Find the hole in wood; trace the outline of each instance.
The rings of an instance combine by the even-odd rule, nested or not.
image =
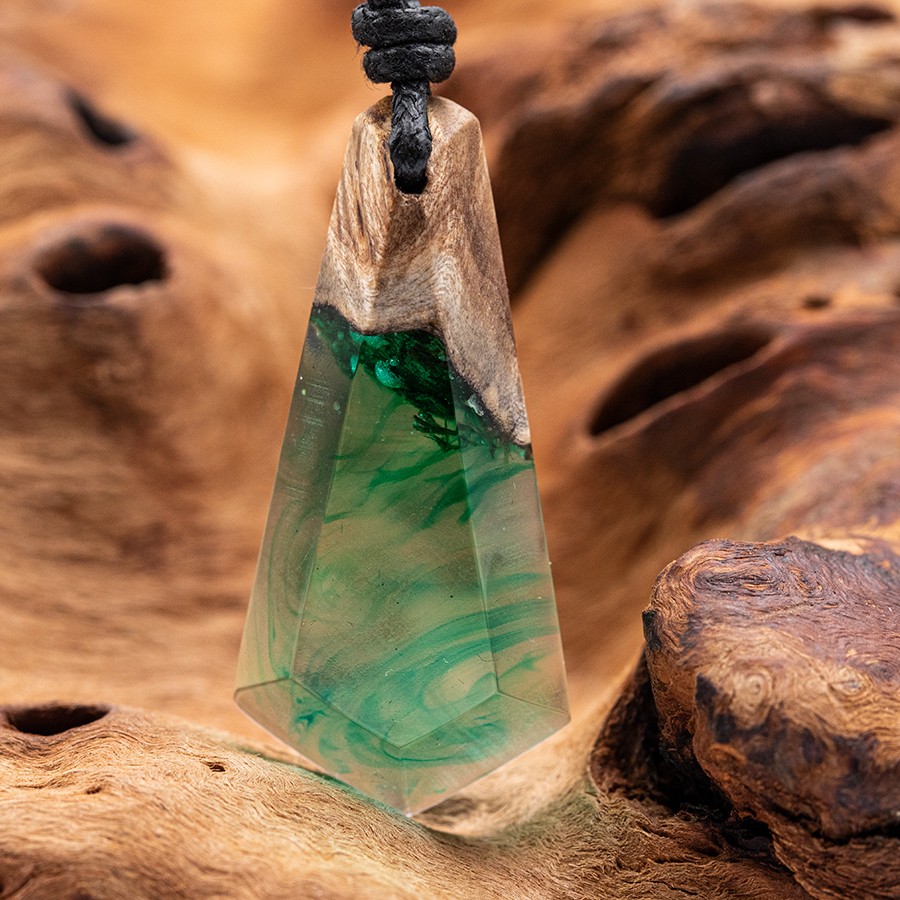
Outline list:
[[[824,24],[828,24],[832,22],[845,20],[863,24],[881,24],[896,21],[895,15],[889,10],[879,4],[862,2],[835,7],[824,6],[812,10],[813,14]]]
[[[43,251],[35,262],[35,271],[48,286],[61,293],[84,295],[102,293],[124,285],[135,285],[164,280],[166,273],[165,253],[151,236],[132,227],[116,224],[107,224],[73,234]]]
[[[591,435],[599,435],[631,419],[672,397],[695,387],[727,369],[753,357],[770,343],[773,335],[761,329],[749,328],[700,337],[663,348],[651,354],[642,360],[614,386],[602,404],[591,425]]]
[[[684,213],[708,198],[740,176],[781,159],[811,151],[823,151],[843,146],[857,146],[869,138],[892,127],[894,123],[888,119],[851,113],[838,107],[814,107],[811,101],[809,110],[791,108],[783,115],[761,120],[754,108],[753,85],[721,89],[720,94],[708,98],[690,113],[707,120],[698,124],[693,133],[675,152],[657,196],[650,201],[651,212],[661,217]]]
[[[21,733],[48,736],[59,734],[74,728],[85,726],[105,717],[110,711],[110,707],[100,706],[62,705],[46,705],[48,706],[13,708],[5,710],[7,725]]]
[[[221,773],[226,771],[225,767],[222,763],[210,761],[204,761],[204,764],[213,772]]]
[[[76,91],[70,89],[66,95],[66,99],[84,132],[98,144],[111,148],[119,148],[133,143],[138,137],[137,133],[122,123],[99,111],[88,98]]]

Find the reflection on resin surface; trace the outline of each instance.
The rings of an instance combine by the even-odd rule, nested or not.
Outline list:
[[[248,713],[327,771],[374,797],[408,812],[423,809],[537,743],[567,722],[564,673],[537,489],[529,449],[506,442],[468,386],[454,375],[440,338],[423,331],[362,335],[334,310],[318,306],[313,312],[289,420],[241,653],[237,700]]]

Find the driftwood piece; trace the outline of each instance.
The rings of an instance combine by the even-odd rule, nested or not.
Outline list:
[[[246,604],[246,579],[254,561],[293,374],[306,311],[297,302],[296,261],[268,217],[282,215],[266,171],[247,171],[235,182],[230,171],[181,150],[177,159],[139,129],[112,118],[83,93],[15,50],[6,49],[0,77],[1,317],[5,337],[0,350],[0,492],[0,586],[5,612],[2,689],[4,698],[62,699],[98,697],[173,711],[205,723],[246,730],[245,719],[233,706],[229,688]],[[295,203],[295,183],[276,184]],[[243,191],[272,201],[245,203]]]
[[[714,387],[717,432],[755,443],[763,433],[772,451],[765,459],[743,451],[731,457],[747,460],[739,480],[707,459],[701,489],[704,499],[743,505],[749,531],[763,537],[794,528],[804,537],[753,544],[719,541],[700,544],[661,573],[644,617],[646,657],[607,725],[596,750],[593,771],[598,783],[616,794],[707,811],[707,816],[741,840],[770,832],[773,850],[814,897],[894,897],[899,885],[896,824],[900,801],[900,718],[898,672],[900,666],[897,489],[900,479],[898,396],[898,315],[868,309],[846,313],[833,322],[795,327],[792,336],[782,331],[782,363],[777,352]],[[782,442],[767,408],[775,396],[792,412],[790,426],[805,437],[800,443]],[[823,396],[843,412],[837,420],[814,411]],[[678,413],[672,409],[666,428],[668,439],[679,440]],[[745,425],[728,425],[732,415]]]
[[[772,829],[776,854],[795,872],[801,884],[826,885],[831,896],[893,897],[900,888],[896,831],[900,797],[900,693],[898,689],[900,582],[896,545],[879,539],[856,539],[837,546],[793,539],[770,544],[712,543],[699,546],[662,573],[645,620],[648,668],[660,724],[660,742],[682,766],[696,765],[734,807]]]
[[[684,895],[806,897],[785,870],[728,845],[704,824],[674,818],[654,823],[642,809],[617,801],[597,801],[584,776],[585,735],[517,774],[510,773],[486,811],[471,800],[454,801],[430,820],[435,827],[466,819],[470,833],[464,838],[424,827],[373,805],[337,783],[241,749],[223,737],[156,715],[123,709],[73,707],[44,709],[6,709],[6,724],[0,730],[0,778],[5,786],[0,814],[4,894],[16,897],[91,896],[279,897],[522,898],[619,896],[639,898]],[[78,825],[52,840],[62,816]]]
[[[754,510],[766,492],[785,492],[784,482],[767,463],[771,455],[793,446],[795,472],[822,446],[810,432],[835,426],[828,395],[834,389],[857,410],[891,390],[859,350],[859,366],[852,368],[853,342],[885,341],[878,353],[890,359],[895,335],[860,337],[884,318],[892,330],[898,277],[890,238],[900,227],[893,189],[897,110],[888,61],[899,54],[897,28],[884,9],[766,11],[745,3],[703,6],[686,15],[665,7],[563,29],[557,40],[582,52],[537,58],[547,90],[534,90],[516,43],[460,72],[453,94],[480,114],[488,141],[502,235],[514,255],[522,246],[515,233],[527,220],[557,248],[538,273],[527,279],[509,253],[521,361],[535,434],[535,458],[554,460],[540,471],[564,636],[577,692],[583,671],[605,680],[625,666],[640,633],[637,612],[662,567],[694,543],[713,537],[773,538],[823,519],[815,499],[801,506],[809,481],[797,482],[794,513],[763,521]],[[696,143],[714,148],[730,175],[707,197],[676,215],[657,212],[648,193],[615,190],[606,183],[612,169],[654,149],[635,184],[669,184],[690,180],[666,161],[693,157]],[[883,129],[866,139],[830,133],[823,106],[848,118],[878,109]],[[636,68],[652,85],[621,104],[621,122],[600,102]],[[830,373],[828,383],[786,373],[810,347]],[[771,146],[782,121],[807,123],[803,145],[785,139],[777,154]],[[622,147],[601,165],[592,157],[607,131]],[[531,198],[526,217],[512,208],[549,177],[562,183]],[[594,200],[559,219],[557,206],[587,194]],[[559,129],[579,129],[589,147],[558,138]],[[800,77],[801,86],[767,95],[770,85]],[[496,95],[468,88],[480,81],[497,83]],[[858,454],[849,423],[843,453]],[[834,343],[846,326],[855,334]],[[695,128],[674,127],[686,116]],[[604,553],[594,551],[602,533]]]
[[[231,709],[230,686],[244,605],[318,258],[333,184],[302,193],[297,186],[327,180],[315,150],[301,179],[208,159],[177,143],[164,149],[68,94],[68,85],[10,57],[0,89],[0,323],[0,485],[0,605],[4,618],[0,672],[0,896],[677,897],[885,897],[897,895],[897,721],[898,387],[900,334],[895,71],[900,33],[889,12],[875,7],[782,11],[732,4],[678,10],[662,7],[599,20],[543,31],[546,58],[490,34],[491,56],[462,68],[451,91],[484,118],[510,274],[518,286],[516,323],[577,714],[570,731],[414,823],[364,802],[334,782],[296,769],[290,756],[168,717],[172,712],[249,737],[254,731]],[[676,556],[652,592],[645,656],[608,714],[619,672],[641,647],[641,614],[657,573]],[[331,144],[339,156],[350,113]],[[209,146],[228,147],[220,130]]]
[[[631,202],[664,220],[690,211],[745,174],[792,155],[858,145],[891,127],[897,116],[893,81],[883,67],[896,45],[890,9],[872,5],[771,10],[742,2],[703,4],[686,13],[673,6],[649,6],[605,21],[581,20],[556,37],[525,48],[526,36],[462,68],[447,91],[476,112],[495,145],[495,193],[511,288],[516,293],[567,229],[597,203]],[[806,210],[808,243],[820,243],[845,234],[844,211],[831,206],[823,217],[822,200],[795,198]],[[796,213],[782,205],[763,219],[769,224],[793,222]],[[768,233],[761,242],[776,248],[782,235]],[[719,238],[732,242],[741,231],[731,228]],[[534,61],[527,67],[515,62],[528,52]],[[752,246],[749,240],[743,245],[745,265]],[[676,266],[680,254],[667,254]]]

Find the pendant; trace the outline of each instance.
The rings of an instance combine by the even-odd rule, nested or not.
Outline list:
[[[478,121],[451,101],[431,97],[428,116],[435,141],[427,188],[419,195],[402,194],[394,185],[387,143],[391,114],[389,98],[358,117],[349,141],[288,422],[240,655],[236,700],[243,710],[326,772],[408,815],[425,809],[548,737],[568,721],[565,675],[554,598],[493,203]]]

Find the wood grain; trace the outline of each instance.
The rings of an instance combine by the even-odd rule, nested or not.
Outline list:
[[[349,141],[314,301],[337,309],[362,334],[423,329],[441,336],[454,371],[474,390],[477,401],[507,440],[525,447],[531,442],[515,351],[504,266],[478,119],[458,105],[440,97],[428,100],[429,122],[435,145],[428,169],[428,183],[421,195],[404,194],[395,187],[387,144],[390,128],[390,102],[387,98],[357,118]]]
[[[25,898],[88,894],[114,898],[141,896],[323,897],[469,898],[588,898],[611,893],[624,898],[674,897],[687,891],[701,893],[714,877],[717,896],[776,896],[790,899],[806,897],[784,870],[758,862],[723,844],[701,824],[680,821],[654,822],[644,811],[620,802],[598,802],[584,777],[584,733],[568,745],[556,742],[550,759],[504,777],[505,810],[531,820],[485,830],[484,810],[459,800],[428,828],[374,805],[337,783],[248,751],[225,737],[160,715],[121,708],[85,712],[74,706],[48,710],[6,710],[0,733],[0,778],[6,784],[1,811],[4,894]],[[467,817],[472,832],[465,839],[440,830],[456,817]],[[63,816],[79,824],[56,840],[47,840]]]
[[[569,664],[575,720],[568,732],[417,821],[403,820],[300,768],[233,710],[229,695],[245,603],[349,119],[368,102],[352,68],[342,11],[317,2],[299,28],[296,3],[224,9],[214,23],[196,2],[138,6],[87,0],[68,17],[45,4],[4,9],[0,120],[0,485],[0,702],[0,896],[623,897],[877,897],[897,895],[897,674],[898,434],[897,69],[900,33],[890,8],[671,4],[568,19],[576,4],[542,5],[538,16],[517,0],[465,5],[467,49],[449,91],[482,118],[512,282],[516,325]],[[69,97],[73,86],[137,137],[111,145]],[[641,612],[653,596],[644,659]],[[320,104],[321,79],[334,72],[328,106]],[[309,80],[284,77],[302,63]]]
[[[900,695],[897,680],[900,652],[897,628],[900,591],[896,545],[884,540],[859,538],[838,548],[794,538],[762,545],[720,541],[698,546],[662,573],[645,619],[648,670],[661,725],[661,743],[682,765],[696,764],[736,808],[773,830],[776,853],[796,874],[800,883],[815,887],[825,881],[830,896],[892,897],[900,884],[895,861],[897,812],[900,807]],[[857,868],[853,861],[864,857],[867,865]]]

